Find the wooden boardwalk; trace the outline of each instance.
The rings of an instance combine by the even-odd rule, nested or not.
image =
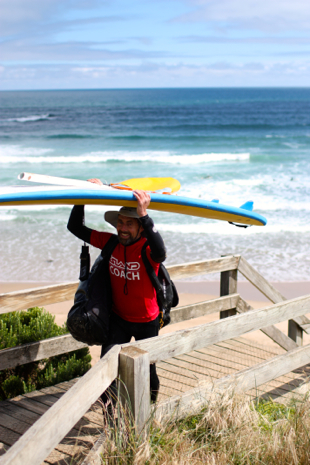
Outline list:
[[[285,353],[284,349],[265,346],[260,345],[245,338],[240,337],[222,342],[185,354],[177,356],[157,364],[161,384],[160,388],[159,401],[164,400],[171,396],[181,394],[206,382],[210,382],[252,366],[280,354]],[[25,431],[43,414],[74,384],[76,380],[61,383],[56,386],[47,388],[17,397],[8,401],[0,402],[0,454],[4,454],[7,449],[16,442]],[[55,464],[64,465],[80,463],[102,433],[103,421],[101,405],[97,401],[45,460],[43,464]],[[310,373],[310,365],[273,380],[268,383],[248,392],[251,397],[262,396],[268,398],[270,397],[280,402],[285,402],[292,396],[296,397],[303,396]]]
[[[310,359],[310,344],[303,346],[303,333],[310,334],[310,295],[287,300],[269,283],[241,256],[232,255],[214,259],[168,267],[172,279],[180,279],[211,273],[220,273],[220,298],[213,299],[176,308],[171,311],[171,324],[214,314],[220,315],[218,320],[129,344],[114,347],[89,370],[82,378],[21,396],[0,403],[0,457],[0,462],[6,465],[80,464],[101,434],[103,426],[103,418],[101,406],[97,400],[102,392],[119,376],[122,380],[121,389],[130,402],[137,431],[142,432],[151,412],[148,377],[149,363],[157,363],[161,385],[155,419],[170,418],[172,413],[179,418],[203,407],[213,388],[226,392],[234,389],[239,393],[245,393],[252,398],[261,397],[272,398],[282,403],[288,402],[292,396],[302,398],[309,391]],[[48,339],[0,350],[0,370],[12,369],[20,365],[42,360],[86,346],[67,334]],[[65,283],[35,289],[0,295],[0,314],[22,310],[29,307],[72,300],[77,283]],[[253,310],[237,292],[237,276],[239,272],[275,305]],[[259,329],[277,345],[263,346],[241,336]],[[280,331],[276,325],[288,320],[288,334]]]

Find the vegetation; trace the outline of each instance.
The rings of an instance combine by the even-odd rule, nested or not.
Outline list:
[[[21,394],[53,385],[82,375],[89,370],[91,358],[88,348],[83,348],[70,353],[52,357],[48,359],[30,363],[11,369],[0,371],[0,400],[11,398]],[[22,312],[13,312],[0,315],[0,349],[8,348],[57,336],[68,333],[66,327],[60,327],[55,322],[55,318],[43,308],[34,307]]]
[[[310,463],[310,402],[307,397],[300,401],[293,401],[288,405],[262,400],[253,403],[247,396],[241,396],[225,394],[214,396],[199,414],[191,415],[182,420],[171,419],[165,423],[160,423],[151,418],[147,439],[137,436],[127,414],[122,416],[122,420],[114,420],[114,425],[106,421],[104,449],[102,455],[102,463],[106,465],[145,465],[173,464],[192,465],[204,464],[209,465],[272,465],[276,464],[287,465],[305,465]]]

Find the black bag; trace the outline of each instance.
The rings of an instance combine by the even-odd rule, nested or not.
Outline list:
[[[159,306],[160,315],[159,322],[161,328],[169,324],[171,320],[170,313],[171,307],[176,307],[179,302],[179,297],[175,285],[171,279],[169,273],[165,267],[161,262],[159,267],[158,276],[156,274],[152,266],[147,257],[146,253],[146,249],[148,245],[147,241],[142,248],[142,259],[149,277],[155,289],[157,297],[157,301]]]
[[[70,310],[67,319],[67,326],[69,331],[74,338],[89,345],[103,345],[107,343],[109,332],[109,322],[112,305],[112,298],[109,269],[108,265],[111,254],[119,241],[117,236],[113,235],[109,240],[95,262],[92,268],[88,279],[81,281],[76,292],[74,300],[74,304]]]

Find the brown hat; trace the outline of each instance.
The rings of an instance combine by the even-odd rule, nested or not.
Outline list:
[[[113,227],[117,228],[118,216],[120,215],[131,218],[134,218],[140,220],[140,218],[137,212],[137,209],[133,207],[120,207],[122,208],[118,211],[107,211],[104,216],[105,220],[110,223]]]

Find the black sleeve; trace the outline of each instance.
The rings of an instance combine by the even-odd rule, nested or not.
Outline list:
[[[143,227],[145,236],[147,238],[151,251],[151,257],[155,262],[159,263],[163,262],[166,258],[166,250],[163,239],[159,233],[155,228],[153,220],[147,215],[140,218],[141,223]]]
[[[67,229],[73,234],[80,239],[90,244],[90,241],[92,230],[84,225],[84,205],[77,205],[73,207],[71,212],[67,226]]]

